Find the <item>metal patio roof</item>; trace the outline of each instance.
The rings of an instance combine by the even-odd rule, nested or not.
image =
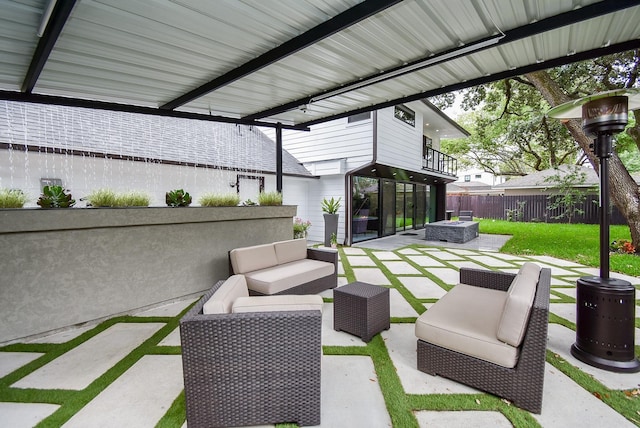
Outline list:
[[[444,93],[519,74],[640,47],[640,1],[618,0],[595,1],[587,0],[229,0],[1,0],[0,5],[0,99],[37,102],[266,125],[280,122],[286,127],[302,129],[316,123]]]

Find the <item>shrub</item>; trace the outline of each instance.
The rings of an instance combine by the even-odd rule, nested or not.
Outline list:
[[[636,254],[636,249],[632,242],[628,240],[624,239],[620,239],[612,242],[610,246],[610,251],[625,254]]]
[[[125,207],[147,207],[150,203],[150,199],[149,195],[143,192],[133,191],[119,195],[117,199],[118,206]]]
[[[325,213],[332,214],[336,214],[338,211],[341,205],[341,197],[339,197],[336,201],[333,196],[330,200],[324,198],[321,205],[322,211]]]
[[[166,193],[166,197],[165,199],[167,206],[172,207],[186,207],[190,205],[192,201],[192,198],[188,192],[186,192],[182,189],[175,189],[177,190],[172,190]]]
[[[42,195],[38,198],[37,204],[43,208],[68,208],[74,206],[76,201],[73,199],[71,193],[67,194],[62,186],[44,186]]]
[[[258,201],[259,205],[264,206],[277,206],[282,205],[282,193],[275,191],[273,192],[261,192],[258,196]]]
[[[21,190],[17,189],[0,189],[0,208],[22,208],[28,200],[28,198]]]
[[[199,202],[201,206],[212,207],[225,207],[236,206],[240,203],[240,198],[237,193],[219,194],[212,193],[208,193],[201,196]]]

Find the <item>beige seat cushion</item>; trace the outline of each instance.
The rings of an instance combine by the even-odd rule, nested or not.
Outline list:
[[[267,268],[278,264],[277,258],[273,244],[265,244],[255,246],[239,248],[231,250],[230,254],[230,258],[233,270],[235,274],[242,274]]]
[[[275,296],[254,296],[238,298],[233,305],[232,313],[255,312],[287,311],[300,310],[320,310],[322,313],[323,302],[322,297],[318,295],[279,295]]]
[[[294,239],[290,240],[277,242],[273,243],[276,254],[278,264],[282,264],[298,260],[306,259],[307,255],[307,243],[306,239]]]
[[[237,299],[243,297],[248,297],[248,290],[244,275],[233,275],[227,279],[209,299],[203,306],[203,314],[218,314],[231,313],[233,303]]]
[[[248,288],[263,294],[275,294],[305,283],[333,274],[335,269],[332,263],[308,259],[294,261],[262,270],[246,273],[246,279]]]
[[[519,349],[497,340],[496,333],[498,324],[507,295],[505,292],[462,284],[458,284],[435,304],[418,318],[415,325],[415,334],[420,339],[433,344],[509,368],[514,367],[518,361]]]
[[[502,341],[512,346],[519,347],[524,338],[529,319],[529,315],[532,307],[541,269],[539,266],[533,263],[527,262],[522,267],[509,288],[505,305],[497,330],[497,338]]]

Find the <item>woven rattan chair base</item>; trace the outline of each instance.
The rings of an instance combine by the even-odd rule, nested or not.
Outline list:
[[[517,406],[534,413],[541,413],[548,325],[548,316],[551,274],[548,268],[541,271],[527,330],[521,348],[518,362],[514,368],[507,368],[422,341],[417,340],[417,368],[421,371],[434,375],[440,375],[507,399]],[[507,290],[515,275],[504,273],[466,269],[461,269],[461,283],[498,289]]]

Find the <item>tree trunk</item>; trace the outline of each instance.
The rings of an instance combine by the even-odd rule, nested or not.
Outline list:
[[[626,220],[629,226],[633,243],[637,249],[640,244],[640,188],[631,176],[616,154],[614,152],[609,162],[609,182],[611,199]],[[538,89],[549,104],[553,107],[571,100],[545,70],[526,74],[527,79]],[[586,154],[594,169],[599,173],[599,160],[590,150],[589,146],[594,141],[582,131],[581,120],[570,120],[563,123],[572,136]]]

